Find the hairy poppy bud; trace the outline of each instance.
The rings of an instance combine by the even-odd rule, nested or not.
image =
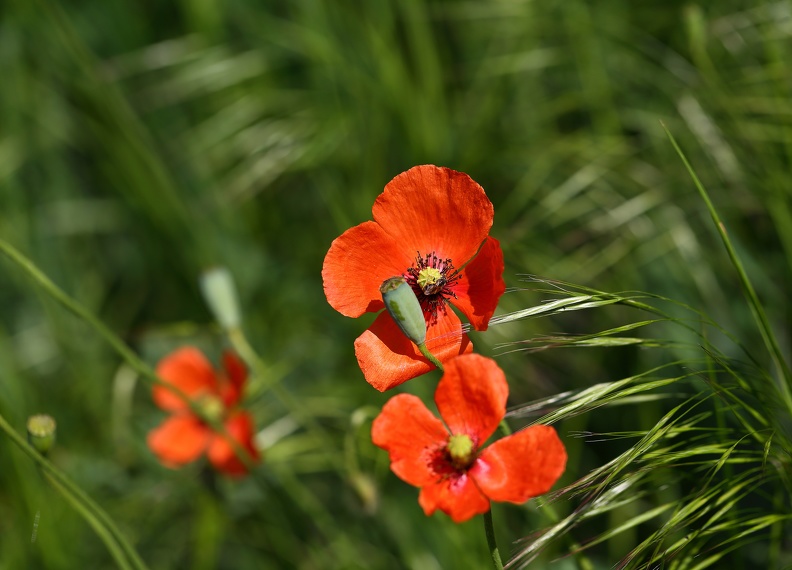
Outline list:
[[[51,416],[43,414],[38,414],[28,418],[27,424],[28,440],[31,445],[37,449],[40,453],[45,454],[51,449],[55,442],[56,432],[56,422]]]
[[[426,322],[422,308],[411,286],[401,277],[392,277],[383,282],[380,289],[386,309],[404,334],[417,345],[424,345],[426,338]]]
[[[227,330],[239,327],[241,320],[237,296],[233,278],[230,272],[224,267],[213,267],[203,272],[200,278],[200,287],[203,297],[214,317],[223,329]]]

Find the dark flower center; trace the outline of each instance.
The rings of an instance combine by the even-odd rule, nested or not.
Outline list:
[[[477,457],[477,451],[475,442],[467,435],[463,434],[451,435],[447,443],[434,449],[429,457],[429,466],[432,471],[443,479],[458,477],[465,473],[474,463]]]
[[[436,323],[438,311],[442,310],[445,314],[447,300],[457,297],[452,288],[460,278],[450,258],[442,259],[433,252],[423,257],[419,251],[413,265],[407,269],[403,276],[414,292],[420,303],[428,324]]]

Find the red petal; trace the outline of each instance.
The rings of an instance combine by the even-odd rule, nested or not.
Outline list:
[[[237,476],[247,474],[245,463],[238,457],[234,448],[225,437],[219,434],[214,434],[207,454],[210,461],[216,469],[227,474]],[[253,443],[253,424],[251,416],[246,412],[239,412],[225,421],[224,425],[229,435],[247,451],[254,462],[258,461],[260,457],[259,453]]]
[[[219,388],[215,372],[207,359],[197,348],[187,346],[179,349],[162,359],[159,363],[156,370],[157,374],[165,383],[170,384],[181,390],[185,395],[191,399],[202,393],[217,393]],[[170,411],[185,411],[189,409],[187,405],[183,400],[164,385],[155,385],[152,389],[153,400],[160,408]]]
[[[384,307],[379,289],[383,281],[391,277],[401,275],[411,266],[415,253],[411,246],[397,244],[377,223],[369,221],[349,229],[333,241],[323,263],[322,275],[325,294],[330,305],[345,316],[358,317],[365,312],[376,312]]]
[[[552,427],[543,425],[537,425],[525,429],[495,442],[482,452],[476,463],[469,471],[483,493],[493,500],[522,503],[531,498],[547,492],[562,474],[565,468],[567,456],[563,445]]]
[[[390,399],[372,424],[372,440],[374,444],[388,451],[390,458],[392,471],[405,482],[420,487],[436,482],[440,477],[431,467],[433,458],[438,449],[446,445],[449,435],[441,421],[430,412],[418,397],[407,394],[400,394]]]
[[[375,202],[372,210],[374,219],[398,244],[404,244],[413,256],[416,249],[425,255],[434,251],[441,258],[451,258],[455,266],[459,267],[473,256],[491,228],[495,210],[482,188],[466,174],[446,168],[428,165],[414,167],[392,179]]]
[[[453,299],[452,303],[462,311],[476,330],[486,330],[500,297],[505,292],[505,283],[503,279],[504,263],[503,254],[498,241],[492,237],[488,237],[478,254],[461,272],[459,281],[452,288],[458,299]]]
[[[223,354],[223,362],[227,377],[227,381],[221,389],[223,400],[227,408],[232,406],[240,400],[247,377],[247,372],[245,366],[237,355],[231,351],[225,351]]]
[[[170,467],[176,467],[197,460],[207,447],[211,436],[209,429],[194,416],[185,414],[171,417],[167,419],[158,427],[148,432],[147,443],[149,447],[162,463]]]
[[[432,370],[434,366],[419,352],[417,348],[402,332],[387,312],[382,312],[374,322],[355,342],[355,351],[357,359],[366,380],[379,391],[385,391]],[[472,345],[467,336],[462,333],[461,322],[454,312],[449,308],[446,314],[439,313],[437,322],[428,329],[426,345],[435,357],[443,362],[457,355],[472,351]]]
[[[445,364],[445,372],[435,392],[435,401],[441,416],[453,434],[466,434],[471,437],[476,447],[482,445],[497,428],[505,413],[505,407],[508,396],[508,386],[504,374],[494,361],[477,354],[458,356]]]
[[[454,522],[459,523],[466,521],[475,515],[485,513],[490,507],[490,502],[481,492],[470,477],[466,473],[456,477],[450,477],[439,482],[422,488],[419,497],[419,502],[426,515],[431,515],[438,509],[450,516]]]

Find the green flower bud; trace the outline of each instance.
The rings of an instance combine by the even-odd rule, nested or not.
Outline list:
[[[223,329],[227,330],[239,327],[241,320],[239,306],[234,281],[230,272],[225,267],[212,267],[201,274],[199,283],[202,295],[214,317]]]
[[[30,416],[27,422],[28,442],[41,453],[45,454],[51,449],[55,442],[56,434],[56,422],[51,416],[43,414]]]
[[[426,322],[422,308],[411,286],[401,277],[392,277],[383,282],[380,289],[386,309],[404,334],[417,345],[424,345],[426,338]]]

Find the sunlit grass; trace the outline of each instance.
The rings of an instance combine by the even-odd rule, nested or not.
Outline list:
[[[523,507],[499,504],[493,512],[504,559],[560,567],[782,567],[789,562],[789,412],[779,395],[789,354],[787,288],[792,251],[789,180],[791,141],[789,3],[729,1],[710,5],[619,0],[600,7],[584,2],[372,2],[359,5],[303,0],[267,8],[248,2],[133,5],[83,2],[67,7],[43,0],[0,8],[0,235],[150,365],[174,346],[191,342],[218,352],[225,339],[201,300],[197,277],[210,264],[228,266],[238,285],[247,337],[262,361],[258,384],[279,383],[285,401],[262,389],[250,402],[263,439],[272,446],[252,481],[209,481],[201,468],[172,471],[160,467],[145,447],[145,433],[161,419],[142,382],[86,322],[67,313],[12,263],[2,262],[0,303],[0,413],[21,432],[27,415],[44,411],[58,418],[59,443],[49,458],[105,509],[151,568],[468,568],[488,564],[480,525],[423,517],[414,490],[395,478],[369,437],[370,421],[388,397],[371,391],[355,364],[352,343],[366,324],[339,316],[325,303],[319,271],[332,238],[370,217],[371,202],[392,176],[418,163],[436,163],[467,172],[484,187],[495,206],[494,234],[504,247],[508,287],[489,331],[472,335],[477,350],[496,357],[511,383],[510,422],[554,422],[571,455],[568,470],[552,495]],[[0,567],[110,567],[114,562],[90,528],[4,436],[0,448]],[[708,196],[754,290],[749,302],[708,208],[660,122],[673,136]],[[426,382],[403,389],[431,397],[433,386]],[[289,409],[288,398],[299,399],[302,412]]]

